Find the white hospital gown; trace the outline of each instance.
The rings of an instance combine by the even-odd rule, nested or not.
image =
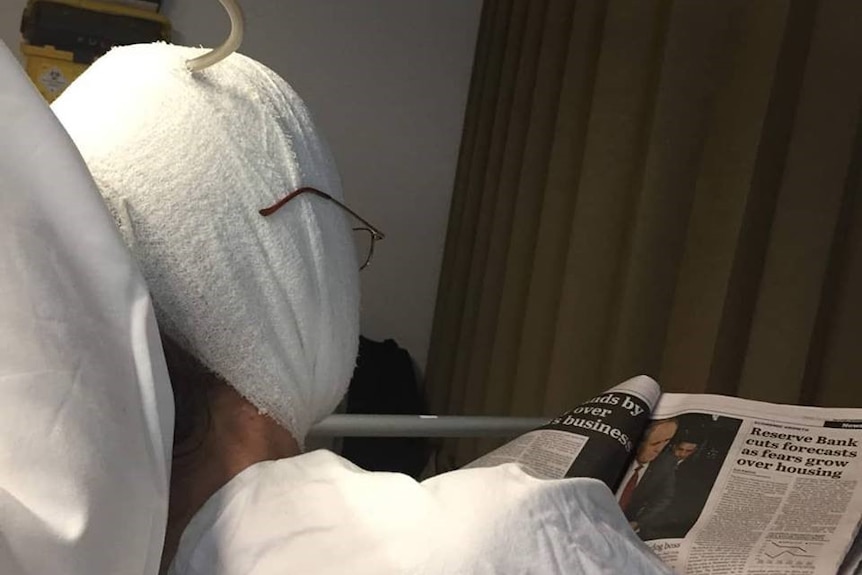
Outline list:
[[[420,483],[402,474],[366,472],[328,451],[316,451],[289,459],[258,463],[243,471],[206,502],[187,527],[170,571],[171,575],[273,575],[277,574],[420,575],[541,574],[566,575],[612,573],[632,575],[670,573],[632,532],[605,484],[591,479],[541,480],[528,476],[514,465],[450,472]]]

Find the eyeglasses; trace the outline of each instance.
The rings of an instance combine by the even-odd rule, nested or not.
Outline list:
[[[276,203],[269,207],[259,210],[260,214],[265,217],[271,215],[293,199],[305,193],[310,193],[332,202],[346,211],[364,225],[352,229],[357,232],[361,235],[357,240],[357,255],[361,263],[360,270],[366,269],[372,259],[376,241],[384,239],[385,235],[379,230],[343,203],[324,192],[312,187],[302,187],[291,193]]]

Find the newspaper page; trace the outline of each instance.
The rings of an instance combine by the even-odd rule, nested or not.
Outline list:
[[[469,464],[466,468],[492,466],[516,461],[528,473],[540,478],[555,479],[566,477],[590,477],[602,480],[613,490],[616,486],[644,429],[648,425],[651,411],[657,402],[660,394],[658,384],[648,376],[638,376],[616,386],[552,420],[546,425],[525,434]]]
[[[720,396],[664,394],[653,412],[652,420],[616,492],[620,505],[635,531],[671,568],[684,575],[829,575],[858,572],[859,550],[848,552],[857,536],[862,515],[862,458],[859,451],[862,438],[862,410],[818,408],[770,404]]]

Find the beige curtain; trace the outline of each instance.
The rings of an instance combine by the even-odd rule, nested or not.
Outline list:
[[[664,390],[730,394],[780,402],[862,406],[862,217],[860,104],[862,100],[862,1],[720,0],[487,0],[484,7],[441,279],[428,370],[428,386],[435,411],[453,414],[552,415],[623,379],[643,372],[658,379]],[[459,463],[488,447],[488,443],[462,441],[457,450]]]

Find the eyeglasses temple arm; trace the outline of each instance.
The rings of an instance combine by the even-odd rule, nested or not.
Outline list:
[[[274,213],[295,197],[303,193],[312,193],[321,197],[334,203],[349,213],[371,230],[377,240],[381,240],[385,238],[385,234],[378,229],[369,222],[343,203],[330,195],[320,190],[310,187],[303,187],[289,194],[272,206],[258,210],[261,216],[268,216]]]

